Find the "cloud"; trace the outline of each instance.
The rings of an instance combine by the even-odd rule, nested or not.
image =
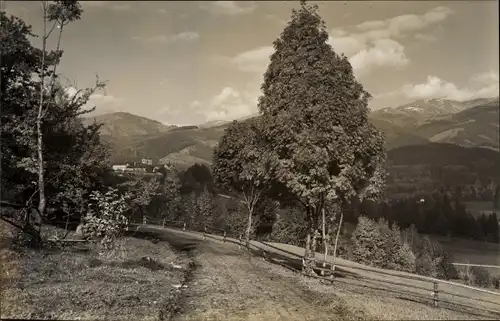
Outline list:
[[[122,99],[115,96],[108,94],[96,93],[92,95],[91,94],[89,101],[89,103],[96,104],[113,104],[115,105],[120,104],[124,101]]]
[[[188,41],[186,42],[198,40],[200,37],[198,33],[197,32],[189,31],[185,31],[187,32],[182,32],[175,35],[176,36],[171,37],[171,41],[175,42],[176,41]]]
[[[271,20],[279,25],[284,26],[286,25],[288,21],[284,19],[282,19],[276,15],[272,14],[268,14],[264,15],[265,19]]]
[[[133,36],[132,38],[133,40],[145,43],[168,44],[179,42],[190,42],[197,41],[200,37],[198,33],[194,31],[186,31],[173,35],[169,36],[162,34],[149,36],[145,37]]]
[[[400,68],[410,63],[410,59],[406,55],[405,48],[400,39],[411,35],[413,39],[421,41],[434,41],[434,37],[423,32],[428,28],[437,25],[454,12],[446,7],[436,7],[421,15],[406,14],[383,20],[366,21],[357,25],[335,28],[330,31],[329,43],[338,54],[342,53],[348,57],[357,75],[362,76],[377,68],[385,67]],[[269,57],[273,51],[272,46],[263,46],[240,53],[233,57],[222,60],[227,63],[233,65],[240,71],[263,74],[269,62]],[[268,15],[268,19],[274,19],[273,15]]]
[[[455,12],[448,8],[440,6],[432,9],[422,15],[408,14],[397,16],[386,20],[368,21],[359,24],[354,27],[359,31],[364,32],[372,30],[388,30],[393,38],[409,32],[414,32],[422,30],[432,25],[443,21]]]
[[[406,55],[404,46],[400,41],[401,38],[405,38],[411,34],[415,40],[424,41],[434,41],[435,37],[425,34],[424,30],[445,20],[453,11],[445,7],[436,7],[421,15],[408,14],[398,16],[384,20],[378,20],[366,21],[357,25],[333,29],[330,33],[329,42],[337,53],[346,55],[350,60],[357,74],[360,75],[365,74],[377,67],[401,67],[410,63],[410,59]]]
[[[425,42],[435,42],[439,39],[434,35],[430,34],[426,34],[418,33],[414,35],[414,39],[418,41]]]
[[[374,96],[379,99],[398,96],[403,96],[412,99],[422,99],[441,98],[459,101],[463,101],[481,98],[488,98],[498,96],[499,90],[499,76],[497,71],[489,71],[472,76],[469,80],[467,85],[461,88],[452,83],[433,75],[429,75],[425,82],[416,84],[407,84],[394,91]]]
[[[83,1],[81,2],[80,2],[84,9],[89,9],[96,8],[94,9],[103,8],[108,9],[114,11],[126,11],[132,9],[131,4],[127,3],[120,3],[113,1]]]
[[[77,89],[71,86],[66,88],[65,88],[64,92],[68,95],[70,99],[74,97],[77,93],[78,92]]]
[[[234,65],[238,69],[245,72],[258,73],[264,73],[268,64],[269,64],[270,56],[274,50],[272,46],[265,46],[243,52],[229,59],[229,62]]]
[[[253,95],[249,92],[240,92],[231,87],[224,87],[219,93],[210,99],[208,103],[204,108],[203,113],[205,117],[206,121],[223,120],[229,120],[238,119],[249,115],[256,111],[257,107],[257,100],[258,96],[257,94]]]
[[[163,106],[157,109],[157,119],[173,124],[181,125],[196,124],[200,124],[213,121],[228,121],[245,117],[256,113],[259,91],[254,88],[246,87],[242,91],[230,86],[227,86],[222,88],[211,97],[201,100],[194,100],[190,103],[180,106]]]
[[[96,110],[91,114],[94,115],[120,110],[122,106],[124,101],[123,99],[107,93],[98,92],[91,95],[87,103],[83,108],[88,109],[96,107]],[[70,99],[74,98],[78,93],[81,97],[84,93],[84,91],[79,91],[72,86],[65,88],[66,93]]]
[[[129,4],[114,4],[110,6],[110,9],[116,11],[126,11],[131,9],[131,5]]]
[[[103,7],[107,5],[110,1],[84,1],[80,4],[84,7]]]
[[[213,1],[211,2],[204,2],[200,7],[200,8],[209,12],[215,15],[241,15],[251,13],[256,9],[257,5],[254,1]]]
[[[399,42],[389,39],[379,39],[374,42],[372,47],[364,49],[351,57],[350,59],[353,69],[358,71],[358,73],[366,73],[377,67],[387,66],[388,67],[402,67],[409,63],[409,59],[405,56],[404,47]]]

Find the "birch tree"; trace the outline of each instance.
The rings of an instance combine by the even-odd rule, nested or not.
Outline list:
[[[256,205],[262,194],[265,181],[265,167],[263,162],[264,152],[259,143],[259,139],[258,120],[251,119],[244,122],[240,122],[234,121],[226,130],[214,152],[212,171],[217,185],[231,192],[237,193],[247,212],[247,221],[245,235],[246,244],[248,248],[253,221],[252,221]]]

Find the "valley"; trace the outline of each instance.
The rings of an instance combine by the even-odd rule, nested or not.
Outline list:
[[[445,143],[467,147],[481,147],[498,151],[499,147],[499,102],[498,97],[489,99],[476,99],[472,101],[458,102],[442,100],[417,101],[408,105],[374,111],[369,114],[370,121],[386,135],[386,148],[390,150],[407,146],[424,145],[432,143]],[[113,163],[139,161],[143,158],[150,158],[160,164],[171,162],[183,168],[194,163],[210,164],[212,159],[212,150],[230,122],[218,121],[205,124],[181,127],[165,125],[159,122],[127,113],[114,113],[84,119],[89,123],[93,121],[103,124],[101,131],[102,139],[111,146]],[[249,117],[258,117],[257,114]]]

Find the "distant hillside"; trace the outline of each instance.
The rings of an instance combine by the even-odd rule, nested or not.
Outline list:
[[[389,176],[387,182],[389,194],[393,196],[400,195],[404,196],[419,191],[430,191],[442,187],[449,189],[467,184],[474,184],[477,179],[484,184],[492,179],[500,184],[500,153],[491,149],[479,148],[468,148],[451,144],[432,143],[424,145],[405,146],[388,151]]]
[[[396,108],[396,112],[382,111],[376,111],[369,114],[370,121],[386,135],[386,148],[390,150],[407,146],[424,145],[433,142],[451,143],[471,147],[479,146],[497,149],[499,144],[498,131],[498,98],[494,99],[481,99],[461,103],[439,99],[424,101],[419,101]],[[188,166],[196,162],[208,164],[212,161],[212,150],[230,122],[217,121],[196,126],[167,126],[156,121],[126,113],[113,113],[94,117],[96,121],[105,124],[101,130],[103,139],[113,148],[112,161],[116,163],[140,159],[147,157],[161,163],[172,162],[181,166]],[[427,118],[408,111],[418,107],[428,115],[434,115]],[[464,109],[456,114],[440,114],[440,113]],[[429,112],[430,108],[437,108],[438,112]],[[246,119],[258,116],[250,114]],[[404,124],[406,118],[408,123]]]
[[[225,127],[200,128],[181,128],[154,135],[135,137],[125,144],[116,141],[113,147],[114,151],[112,158],[113,163],[119,163],[134,160],[139,160],[146,157],[152,159],[156,162],[163,163],[171,162],[183,166],[188,166],[196,162],[207,164],[211,163],[213,149],[222,135]]]
[[[485,103],[452,115],[435,119],[431,119],[421,123],[416,128],[412,130],[414,134],[427,139],[432,142],[436,142],[451,143],[464,146],[473,147],[485,147],[499,150],[499,111],[500,109],[498,100]]]
[[[384,108],[371,113],[371,118],[385,120],[397,125],[404,126],[412,126],[416,125],[420,122],[431,118],[458,113],[467,109],[477,106],[488,104],[496,101],[498,105],[498,97],[496,98],[488,98],[476,99],[468,101],[460,102],[452,100],[442,99],[419,100],[394,108]]]
[[[370,117],[370,120],[374,126],[385,134],[386,140],[386,148],[388,150],[403,146],[419,145],[431,142],[427,139],[411,132],[411,128],[406,128],[402,126],[395,124],[388,120]]]
[[[95,116],[84,118],[84,123],[89,124],[95,121],[100,124],[103,124],[100,131],[102,136],[109,137],[115,139],[120,139],[129,138],[137,136],[152,135],[168,131],[169,129],[177,127],[175,126],[169,126],[165,125],[160,122],[125,112],[116,112]]]

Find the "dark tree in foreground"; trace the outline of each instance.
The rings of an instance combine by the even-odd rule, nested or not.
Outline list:
[[[292,17],[280,36],[274,43],[275,51],[272,55],[261,88],[263,92],[258,105],[263,121],[262,131],[266,149],[270,154],[269,170],[275,187],[294,197],[306,211],[307,232],[304,265],[305,273],[311,273],[314,262],[315,239],[313,235],[318,228],[321,210],[326,202],[347,203],[354,198],[377,195],[384,182],[385,153],[383,136],[368,121],[368,100],[370,96],[356,80],[351,66],[346,57],[337,55],[329,44],[326,28],[317,11],[318,7],[301,3],[301,8],[293,11]]]
[[[57,208],[56,212],[65,214],[65,222],[86,212],[88,197],[91,191],[103,188],[107,165],[107,150],[100,144],[99,125],[85,126],[79,117],[91,111],[83,109],[89,98],[103,84],[98,82],[95,87],[79,91],[74,95],[70,96],[56,75],[56,67],[62,55],[61,51],[43,53],[40,49],[33,46],[28,37],[34,36],[29,25],[20,19],[0,12],[0,51],[1,77],[0,81],[1,93],[0,97],[1,113],[1,185],[2,199],[25,204],[34,203],[38,195],[38,206],[43,214],[45,210],[45,201],[49,209]],[[70,1],[62,3],[58,2],[47,7],[46,19],[52,20],[51,29],[68,21],[74,2]],[[54,211],[46,211],[43,220],[52,219]],[[41,119],[40,116],[40,98],[43,94]],[[43,135],[39,135],[37,124],[39,124]],[[39,157],[40,146],[43,153],[42,158]],[[43,145],[39,146],[41,136]]]

